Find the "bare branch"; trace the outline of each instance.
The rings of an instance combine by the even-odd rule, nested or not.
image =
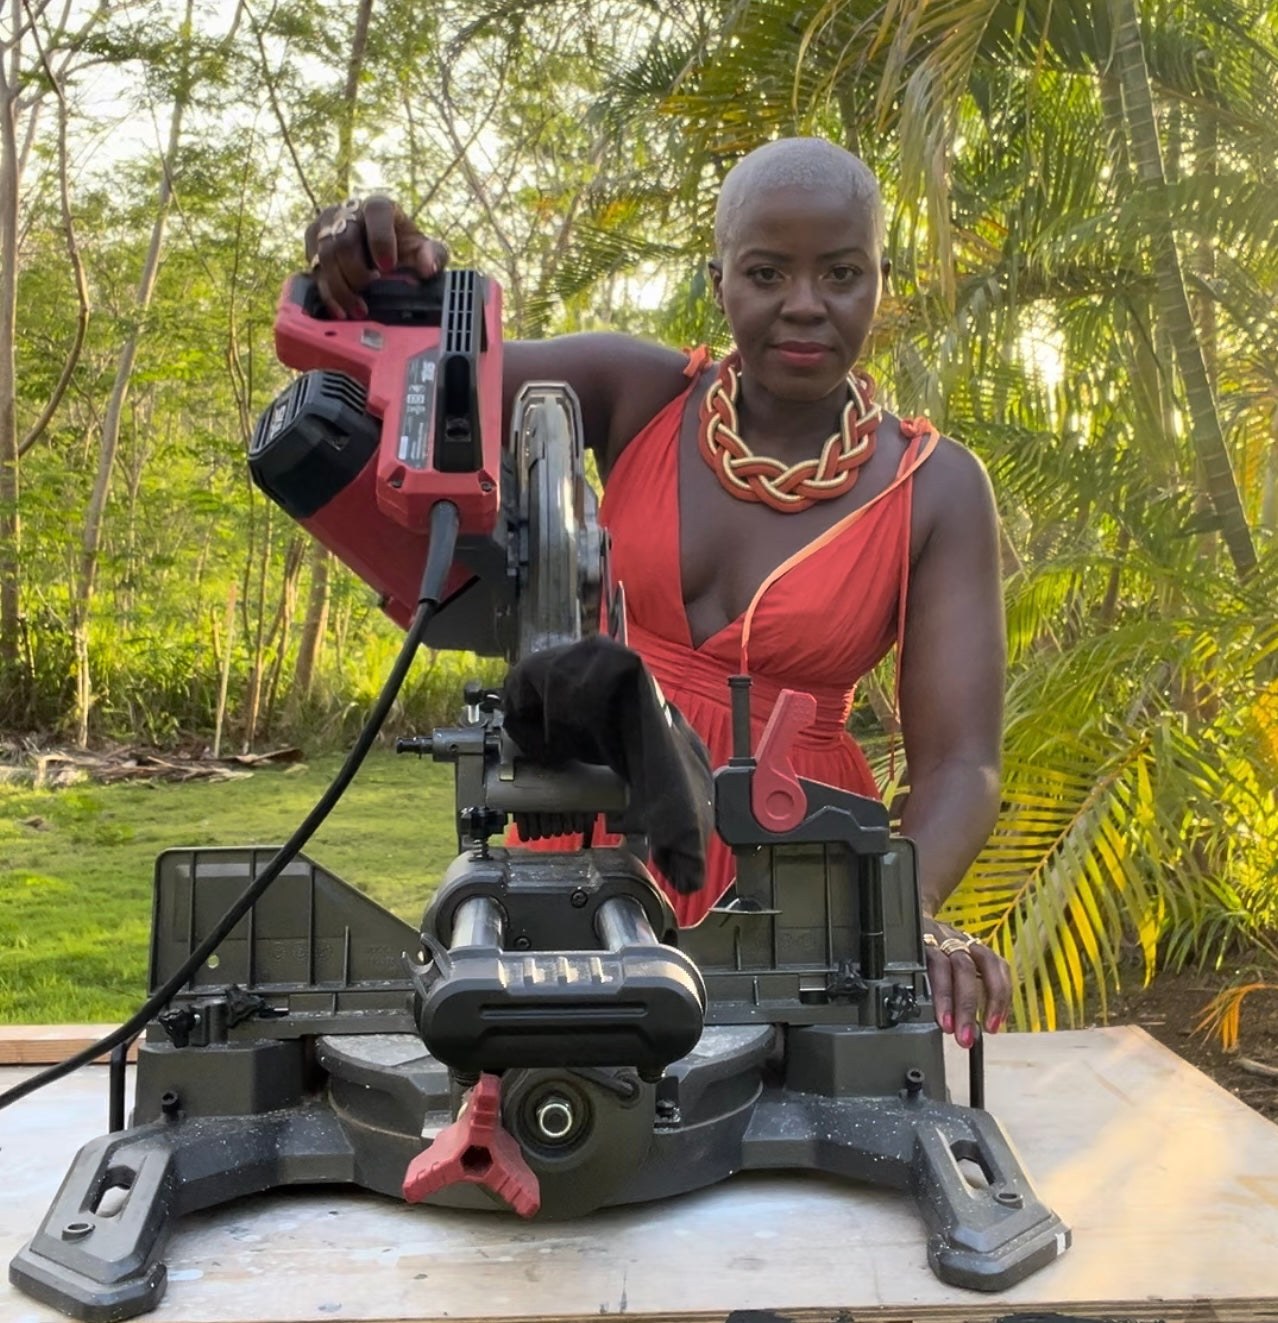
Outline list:
[[[68,108],[61,85],[54,79],[54,89],[59,101],[59,122],[58,145],[60,200],[64,234],[75,280],[79,311],[74,339],[63,365],[59,378],[43,410],[19,444],[17,453],[21,459],[39,440],[59,407],[78,362],[83,346],[90,317],[90,304],[86,275],[77,242],[69,194],[67,139]]]
[[[302,165],[277,96],[276,88],[269,69],[269,58],[262,35],[261,28],[245,1],[242,8],[248,17],[261,58],[261,71],[271,108],[301,185],[311,203],[314,212],[318,214],[321,208]]]
[[[449,71],[441,66],[441,99],[444,112],[442,118],[470,190],[482,209],[505,255],[516,324],[521,319],[524,303],[522,285],[518,268],[518,256],[511,240],[498,218],[490,196],[475,170],[467,149],[462,145],[456,124],[456,110],[451,96]]]
[[[454,155],[445,169],[440,172],[435,182],[426,194],[416,204],[412,215],[415,222],[459,166],[492,118],[504,92],[506,81],[507,61],[500,68],[495,92],[483,117],[476,125],[464,143],[459,146],[454,145]],[[405,92],[405,101],[409,97]]]

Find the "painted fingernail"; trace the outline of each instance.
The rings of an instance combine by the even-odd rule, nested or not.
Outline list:
[[[395,263],[393,259],[386,254],[378,258],[377,263],[378,270],[383,274],[391,274],[395,268]]]
[[[368,315],[368,308],[366,303],[361,300],[354,305],[353,314],[356,319],[367,319]]]
[[[961,1047],[965,1049],[970,1049],[975,1040],[975,1030],[970,1026],[964,1026],[956,1036],[958,1042]]]
[[[990,1018],[987,1022],[987,1032],[992,1034],[999,1032],[1003,1025],[1004,1021],[1004,1016],[997,1015]]]
[[[952,1013],[946,1012],[942,1018],[942,1031],[948,1034],[953,1032],[954,1024]]]

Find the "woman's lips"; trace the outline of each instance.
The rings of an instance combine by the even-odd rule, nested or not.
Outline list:
[[[800,368],[818,366],[831,351],[824,345],[808,342],[785,342],[775,346],[776,353],[787,365]]]

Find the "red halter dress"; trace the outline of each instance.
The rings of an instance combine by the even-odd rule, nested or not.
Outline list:
[[[780,690],[787,688],[811,692],[817,699],[817,722],[799,736],[791,758],[797,775],[872,796],[880,793],[863,753],[845,729],[857,682],[903,637],[909,559],[912,476],[936,446],[938,435],[927,420],[900,419],[900,429],[908,444],[893,482],[881,493],[845,517],[768,575],[744,614],[694,647],[681,594],[680,513],[678,502],[679,442],[684,410],[696,379],[626,446],[609,477],[599,516],[612,538],[612,574],[625,587],[629,645],[643,657],[665,694],[707,744],[712,767],[724,765],[733,752],[728,676],[745,672],[752,677],[752,736],[756,744]],[[731,851],[715,836],[709,846],[706,887],[695,895],[681,896],[664,887],[681,927],[696,925],[730,886],[736,874]],[[580,837],[530,842],[543,849],[573,848]],[[612,839],[597,832],[596,845]]]

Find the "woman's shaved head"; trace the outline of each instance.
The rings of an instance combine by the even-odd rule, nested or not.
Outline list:
[[[883,209],[877,181],[867,166],[857,157],[829,141],[818,138],[787,138],[768,143],[745,156],[730,170],[723,183],[716,209],[714,231],[717,254],[723,256],[734,240],[737,219],[751,198],[764,191],[791,189],[813,192],[824,191],[840,193],[848,206],[864,208],[871,216],[873,233],[881,248],[884,236]]]

